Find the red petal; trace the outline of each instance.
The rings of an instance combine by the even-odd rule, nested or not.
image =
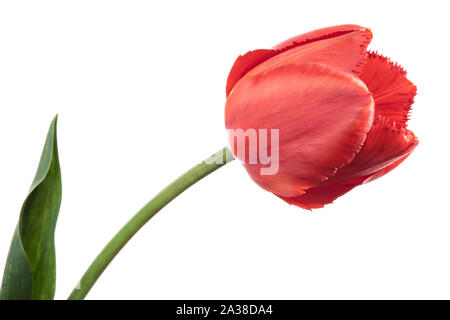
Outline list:
[[[279,170],[276,175],[266,176],[260,174],[261,164],[246,164],[246,168],[251,176],[261,187],[278,195],[290,197],[303,194],[306,189],[316,185],[334,174],[337,169],[349,163],[362,146],[373,120],[373,100],[365,85],[356,77],[348,73],[322,65],[307,63],[295,65],[289,65],[274,69],[264,74],[248,75],[239,81],[227,99],[225,115],[227,129],[279,129]],[[235,154],[234,143],[230,143]]]
[[[361,150],[356,156],[354,160],[347,166],[342,168],[330,181],[341,181],[369,175],[382,169],[408,154],[412,152],[417,145],[418,141],[413,133],[407,129],[398,127],[388,119],[379,116],[374,123]]]
[[[275,46],[274,49],[285,51],[287,49],[309,43],[332,38],[336,37],[355,31],[366,31],[370,32],[369,28],[365,28],[357,25],[340,25],[323,28],[319,29],[306,33],[293,37]]]
[[[366,84],[374,97],[376,109],[375,109],[376,115],[387,117],[401,126],[405,127],[408,120],[408,115],[412,104],[413,104],[417,89],[406,77],[406,71],[398,65],[392,62],[386,57],[373,53],[369,53],[369,58],[363,72],[360,77]]]
[[[306,191],[304,195],[297,197],[288,198],[284,197],[279,197],[289,203],[308,210],[322,208],[327,204],[331,203],[339,197],[350,191],[354,188],[364,183],[367,183],[376,179],[388,173],[404,161],[410,154],[407,155],[381,170],[368,176],[354,179],[350,181],[340,182],[333,184],[327,184],[326,182],[316,187],[314,187]]]
[[[274,56],[278,54],[275,50],[269,49],[260,49],[258,50],[250,51],[245,54],[238,57],[234,63],[232,67],[228,76],[226,88],[226,96],[228,96],[230,92],[237,82],[247,73],[252,69],[261,63]]]
[[[363,183],[367,183],[375,180],[383,176],[394,169],[402,163],[407,158],[408,158],[411,153],[408,154],[401,158],[384,168],[370,175],[364,179]]]
[[[278,45],[273,49],[264,49],[251,51],[242,56],[238,57],[230,71],[227,82],[226,91],[227,96],[238,81],[251,70],[264,62],[276,56],[283,54],[283,57],[270,65],[272,69],[284,64],[308,62],[316,62],[338,67],[359,74],[364,66],[367,54],[366,49],[372,38],[372,34],[369,29],[354,25],[342,25],[317,30],[292,38]],[[296,51],[289,54],[284,54],[286,51]],[[301,50],[297,50],[301,46],[306,47]]]
[[[379,117],[375,122],[361,150],[350,164],[340,169],[334,176],[323,182],[321,184],[306,191],[304,195],[292,198],[282,198],[287,202],[307,209],[320,208],[332,202],[337,198],[359,185],[372,181],[384,175],[392,170],[396,167],[408,157],[417,145],[418,141],[412,132],[403,128],[398,128],[392,123],[388,119]]]
[[[305,194],[297,197],[279,197],[288,203],[308,210],[322,208],[327,204],[329,204],[339,197],[353,189],[355,187],[363,183],[363,181],[361,178],[356,181],[346,183],[328,184],[324,183],[316,187],[307,190]]]

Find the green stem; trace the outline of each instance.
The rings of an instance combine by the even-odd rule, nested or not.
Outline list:
[[[84,274],[76,288],[72,292],[68,299],[71,300],[79,300],[84,299],[97,280],[114,258],[132,237],[158,212],[180,194],[185,190],[200,180],[232,160],[234,160],[228,148],[225,148],[203,161],[189,170],[165,188],[132,217],[126,225],[117,233],[96,258]]]

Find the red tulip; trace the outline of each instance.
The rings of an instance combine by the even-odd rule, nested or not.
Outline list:
[[[307,209],[320,208],[357,186],[383,176],[404,161],[418,144],[416,137],[407,128],[408,115],[417,89],[406,77],[406,71],[383,56],[366,50],[373,36],[369,29],[354,25],[343,25],[313,31],[290,39],[272,48],[250,51],[236,60],[230,72],[226,86],[227,99],[225,111],[225,127],[232,130],[265,129],[279,129],[279,146],[274,149],[278,154],[278,171],[272,175],[261,174],[261,169],[267,167],[267,163],[249,161],[249,153],[237,154],[237,139],[231,142],[232,151],[242,161],[251,178],[264,189],[273,193],[287,202]],[[271,141],[257,147],[271,147]]]

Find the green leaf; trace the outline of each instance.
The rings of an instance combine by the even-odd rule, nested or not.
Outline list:
[[[0,300],[53,299],[56,285],[56,261],[54,241],[55,229],[61,201],[62,190],[61,175],[58,157],[56,128],[57,124],[57,117],[55,117],[51,124],[44,147],[36,174],[28,195],[23,204],[18,224],[13,237],[4,272],[2,284],[0,291]]]

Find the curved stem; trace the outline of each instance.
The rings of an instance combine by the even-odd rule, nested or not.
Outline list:
[[[132,217],[126,225],[117,233],[96,258],[84,274],[76,288],[72,292],[68,299],[71,300],[79,300],[84,299],[97,280],[110,263],[130,239],[158,212],[165,206],[185,190],[203,178],[234,159],[233,158],[228,148],[225,148],[203,161],[189,170],[165,188]]]

